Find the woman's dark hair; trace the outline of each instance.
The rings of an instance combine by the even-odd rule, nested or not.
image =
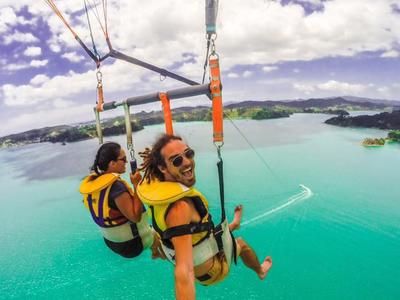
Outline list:
[[[147,147],[143,152],[139,152],[139,155],[143,158],[143,162],[140,169],[140,170],[145,172],[143,176],[142,181],[146,180],[148,183],[152,180],[156,178],[161,181],[164,181],[164,174],[159,170],[158,166],[166,166],[165,161],[161,154],[161,150],[169,143],[174,140],[182,140],[182,138],[178,136],[172,135],[162,134],[156,141],[153,145],[151,149]]]
[[[108,165],[110,161],[115,161],[117,160],[119,155],[120,155],[121,146],[117,143],[113,142],[108,142],[101,145],[102,146],[98,149],[93,166],[91,168],[92,171],[99,175],[104,172],[107,171]]]

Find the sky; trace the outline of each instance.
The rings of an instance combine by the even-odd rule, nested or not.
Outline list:
[[[220,59],[224,101],[305,99],[315,97],[352,96],[400,101],[400,0],[219,0],[216,49]],[[65,26],[44,1],[18,0],[0,0],[0,118],[3,124],[0,128],[0,136],[42,127],[94,120],[93,108],[96,102],[96,66]],[[196,81],[201,81],[206,50],[204,0],[107,0],[107,22],[110,39],[114,49]],[[161,78],[158,74],[110,57],[99,67],[102,73],[105,101],[122,101],[127,98],[186,86],[170,78]],[[92,50],[92,44],[83,0],[54,1],[82,41]],[[103,8],[100,0],[88,0],[90,22],[96,47],[100,55],[105,55],[108,51],[98,19],[103,22]],[[171,107],[187,105],[210,104],[205,96],[174,101]],[[131,112],[161,108],[158,102],[147,106],[131,108]],[[105,117],[124,114],[122,109],[104,113]]]

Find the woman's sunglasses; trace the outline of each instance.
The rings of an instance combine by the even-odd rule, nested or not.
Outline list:
[[[195,153],[193,149],[189,148],[188,148],[181,154],[177,155],[171,159],[170,160],[172,164],[176,167],[180,167],[183,162],[183,154],[187,159],[191,159],[194,157]]]
[[[117,161],[121,160],[122,161],[125,163],[127,163],[127,157],[125,156],[121,158],[117,158]]]

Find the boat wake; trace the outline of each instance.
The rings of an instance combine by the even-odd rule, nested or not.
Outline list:
[[[241,223],[241,227],[255,222],[277,212],[282,210],[283,209],[288,207],[296,202],[308,199],[312,197],[313,193],[310,188],[309,188],[302,184],[300,184],[302,191],[294,195],[287,199],[287,201],[283,204],[279,206],[265,212],[252,218]]]

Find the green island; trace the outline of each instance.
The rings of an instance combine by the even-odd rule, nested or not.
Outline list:
[[[395,142],[400,143],[400,130],[393,130],[395,131],[390,131],[387,138],[389,142]]]
[[[394,130],[389,132],[386,138],[365,138],[362,143],[362,145],[368,147],[381,146],[385,145],[386,142],[391,143],[400,143],[400,130]]]
[[[381,146],[385,145],[386,140],[384,139],[386,138],[365,138],[362,143],[363,146],[370,147]]]

